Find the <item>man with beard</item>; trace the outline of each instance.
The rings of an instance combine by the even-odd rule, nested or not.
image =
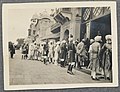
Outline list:
[[[106,42],[103,46],[102,49],[104,51],[103,56],[103,60],[102,62],[103,64],[102,63],[104,74],[105,79],[111,80],[112,78],[112,43],[111,39],[112,41],[112,36],[111,35],[107,35],[105,36]]]

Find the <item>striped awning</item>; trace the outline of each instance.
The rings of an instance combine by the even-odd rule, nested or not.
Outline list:
[[[46,36],[42,38],[42,40],[49,39],[55,39],[60,37],[60,32],[58,33],[47,35]]]

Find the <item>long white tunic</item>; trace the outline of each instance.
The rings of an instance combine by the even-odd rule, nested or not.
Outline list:
[[[59,57],[60,46],[58,44],[55,48],[55,61],[57,61]]]
[[[35,44],[31,43],[29,45],[29,51],[28,56],[31,57],[34,53],[34,45]]]

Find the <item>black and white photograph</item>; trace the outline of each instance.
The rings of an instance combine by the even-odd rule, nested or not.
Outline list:
[[[32,3],[17,3],[3,4],[2,12],[3,30],[3,42],[4,74],[4,85],[5,90],[36,89],[51,89],[68,88],[91,87],[118,87],[118,66],[117,43],[117,30],[116,7],[116,2],[111,2],[103,1],[101,2],[62,2]]]

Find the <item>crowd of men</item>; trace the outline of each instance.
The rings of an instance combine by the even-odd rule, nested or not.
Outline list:
[[[82,39],[82,40],[80,43],[79,40],[74,41],[73,38],[73,36],[70,36],[68,41],[64,40],[56,42],[56,43],[52,41],[45,41],[39,44],[37,44],[34,40],[33,42],[28,44],[26,43],[23,44],[21,48],[22,52],[22,59],[26,59],[33,60],[42,61],[45,65],[52,64],[58,65],[62,67],[67,67],[67,73],[73,74],[72,69],[81,69],[84,67],[91,70],[91,77],[93,80],[97,80],[101,79],[96,75],[101,72],[105,79],[112,80],[112,39],[111,35],[106,35],[105,38],[105,43],[103,43],[102,38],[102,36],[97,36],[93,39]]]

